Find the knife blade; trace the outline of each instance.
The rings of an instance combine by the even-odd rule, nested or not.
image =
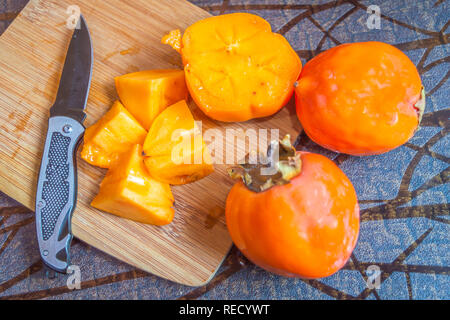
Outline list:
[[[89,92],[92,72],[93,54],[92,44],[89,31],[84,17],[80,15],[79,23],[72,36],[61,76],[57,95],[54,103],[50,110],[47,132],[37,185],[36,200],[36,228],[39,247],[41,257],[46,266],[55,271],[65,273],[70,265],[70,245],[73,237],[71,233],[71,218],[76,205],[77,193],[77,180],[76,153],[80,142],[85,130],[83,123],[86,116],[85,109]]]

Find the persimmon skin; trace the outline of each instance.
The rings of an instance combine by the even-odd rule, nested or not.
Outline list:
[[[301,152],[302,172],[285,185],[277,186],[260,193],[251,191],[240,181],[233,186],[226,201],[226,221],[232,240],[245,256],[254,263],[271,272],[288,277],[317,278],[330,276],[344,266],[351,254],[356,244],[359,232],[359,207],[355,190],[346,175],[329,159],[317,154]]]
[[[344,44],[325,51],[311,60],[304,66],[295,90],[296,96],[297,115],[307,135],[316,143],[326,148],[337,152],[360,156],[385,153],[405,143],[413,136],[419,125],[420,111],[416,107],[420,99],[423,87],[416,67],[406,55],[396,48],[388,44],[380,42],[365,42],[361,43]]]
[[[225,122],[240,122],[272,115],[281,109],[289,100],[293,94],[294,84],[300,74],[302,65],[301,60],[285,38],[281,35],[272,32],[270,24],[261,17],[246,13],[233,13],[208,18],[197,22],[186,29],[182,39],[179,31],[175,30],[163,38],[162,42],[170,45],[182,55],[187,85],[192,98],[202,111],[210,118]]]

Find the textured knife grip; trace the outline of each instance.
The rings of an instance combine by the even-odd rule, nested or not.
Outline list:
[[[75,207],[77,186],[75,157],[77,148],[84,129],[82,125],[73,119],[65,117],[54,117],[49,119],[49,126],[39,175],[36,199],[36,221],[38,240],[42,259],[50,268],[64,273],[69,265],[69,250],[72,237],[70,230],[71,217]]]
[[[45,173],[46,180],[43,185],[42,200],[44,205],[41,212],[43,240],[46,241],[53,235],[56,224],[60,214],[65,206],[67,205],[69,198],[69,164],[68,160],[71,138],[63,136],[60,132],[53,132],[51,138],[48,161]]]

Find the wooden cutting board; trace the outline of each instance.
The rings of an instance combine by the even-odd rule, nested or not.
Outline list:
[[[50,108],[55,98],[61,73],[72,31],[65,24],[70,15],[67,10],[70,5],[78,5],[89,26],[93,42],[95,59],[91,89],[87,107],[87,118],[85,125],[89,126],[99,119],[117,98],[113,78],[119,75],[140,70],[159,68],[182,68],[180,56],[168,46],[160,44],[161,37],[170,30],[177,28],[184,29],[191,24],[210,15],[206,12],[184,0],[104,0],[31,0],[0,39],[0,190],[34,211],[35,188]],[[226,165],[215,165],[216,172],[200,182],[173,188],[176,204],[176,215],[173,223],[163,228],[141,224],[98,211],[88,205],[96,193],[105,172],[78,159],[78,200],[72,223],[72,230],[76,237],[97,248],[132,265],[164,278],[186,285],[197,286],[205,284],[212,278],[229,250],[232,243],[227,231],[224,216],[224,206],[227,194],[233,183],[226,175]],[[291,104],[271,118],[236,124],[225,124],[208,120],[194,104],[190,103],[195,119],[203,121],[203,129],[218,128],[225,134],[224,128],[260,129],[280,129],[280,136],[290,132],[294,139],[301,129]],[[231,141],[225,141],[224,151]]]

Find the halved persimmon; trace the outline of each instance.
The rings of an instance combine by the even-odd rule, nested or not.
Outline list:
[[[293,92],[294,84],[300,73],[302,65],[298,56],[283,36],[272,32],[270,24],[262,18],[252,14],[244,13],[235,13],[212,17],[199,21],[187,28],[182,38],[179,31],[175,30],[163,38],[162,42],[170,45],[176,50],[181,53],[185,71],[187,85],[193,99],[206,115],[214,119],[227,122],[242,121],[272,115],[282,108],[289,100]]]
[[[149,131],[143,147],[145,157],[144,162],[153,178],[174,185],[184,184],[196,181],[208,175],[214,171],[209,151],[196,124],[191,112],[185,101],[181,101],[164,110],[154,121]]]

